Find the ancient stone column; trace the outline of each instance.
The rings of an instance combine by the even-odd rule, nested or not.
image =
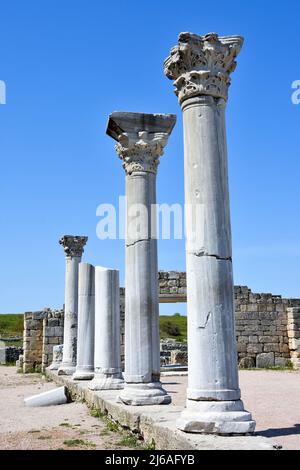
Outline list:
[[[176,121],[176,115],[167,115],[118,112],[111,114],[108,123],[107,134],[117,141],[116,150],[123,163],[126,175],[126,195],[127,199],[126,230],[125,330],[125,386],[120,395],[120,399],[124,404],[139,405],[147,405],[168,403],[172,400],[162,387],[160,380],[159,312],[158,307],[158,293],[157,244],[155,226],[155,212],[153,208],[156,203],[156,172],[160,157]]]
[[[53,359],[51,364],[49,367],[50,370],[58,370],[62,362],[63,352],[63,345],[57,345],[53,346]]]
[[[95,367],[95,371],[94,378],[89,385],[89,388],[93,390],[112,389],[122,389],[124,385],[124,381],[122,377],[120,347],[120,300],[119,271],[96,266],[95,275],[95,353],[94,357]]]
[[[77,325],[78,303],[78,268],[84,248],[88,238],[84,236],[76,236],[66,235],[61,238],[59,242],[63,247],[65,252],[66,258],[65,291],[64,331],[63,361],[58,370],[58,375],[71,375],[75,372],[77,352]]]
[[[189,371],[186,408],[182,413],[178,426],[181,430],[189,432],[218,433],[244,433],[253,432],[255,425],[250,413],[246,412],[240,398],[234,318],[231,234],[229,202],[226,135],[225,126],[225,110],[230,82],[230,74],[236,67],[235,59],[241,48],[244,39],[238,36],[219,37],[215,32],[202,36],[189,33],[180,33],[178,45],[172,49],[164,64],[164,71],[168,78],[174,80],[175,91],[183,112],[184,143],[186,240],[188,339],[189,356],[188,365]]]
[[[73,380],[91,380],[94,376],[94,347],[95,325],[95,268],[91,264],[85,263],[79,263],[78,284],[78,323],[77,346],[77,361],[75,373],[73,375]]]

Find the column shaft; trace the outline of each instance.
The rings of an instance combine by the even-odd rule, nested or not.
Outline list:
[[[240,396],[238,384],[236,343],[235,339],[231,242],[226,142],[224,132],[224,100],[217,101],[209,96],[184,101],[183,108],[185,172],[186,230],[187,237],[186,244],[188,317],[189,373],[187,397],[193,399],[237,400]]]
[[[120,394],[120,399],[123,403],[133,405],[148,405],[170,403],[171,398],[162,387],[160,381],[159,316],[156,223],[156,173],[159,160],[176,120],[175,115],[158,115],[135,113],[114,113],[110,115],[107,133],[117,141],[116,149],[122,161],[126,174],[126,195],[127,199],[126,230],[126,265],[125,298],[125,385],[123,390]]]
[[[108,269],[96,266],[95,277],[95,372],[94,378],[88,387],[93,390],[110,389],[122,389],[124,382],[122,376],[121,366],[120,343],[120,301],[119,272],[116,270]]]
[[[65,286],[65,299],[64,322],[64,336],[63,359],[62,365],[60,366],[58,374],[61,375],[71,375],[75,372],[77,353],[77,325],[78,303],[78,267],[82,257],[72,257],[66,256],[66,263]]]
[[[95,325],[95,267],[87,263],[79,263],[79,268],[78,303],[78,326],[77,349],[77,361],[76,370],[73,376],[73,380],[89,380],[93,378],[94,374],[94,347]]]
[[[179,99],[183,113],[186,222],[186,251],[189,370],[186,408],[182,413],[178,423],[179,429],[188,432],[229,434],[253,432],[255,425],[250,413],[244,410],[238,383],[237,356],[235,335],[231,237],[225,121],[225,106],[228,96],[228,88],[230,84],[230,74],[236,67],[235,59],[244,41],[240,36],[231,36],[219,37],[215,32],[200,36],[190,33],[180,33],[178,43],[163,64],[167,77],[174,80],[175,92]]]

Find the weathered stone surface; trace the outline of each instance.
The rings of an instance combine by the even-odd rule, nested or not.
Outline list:
[[[177,364],[186,365],[188,362],[188,356],[187,352],[178,350],[174,350],[176,351],[171,351],[170,362],[172,364]]]
[[[273,352],[269,352],[267,353],[262,353],[257,355],[256,360],[256,367],[261,368],[267,368],[275,365],[274,353]]]
[[[164,406],[135,407],[127,406],[117,402],[118,392],[106,390],[99,392],[95,392],[88,390],[86,382],[72,382],[69,377],[58,376],[52,372],[50,377],[60,385],[67,384],[70,393],[73,399],[85,400],[90,408],[98,409],[125,428],[143,437],[146,445],[155,443],[156,450],[271,450],[276,448],[271,439],[259,436],[226,436],[190,434],[185,433],[176,429],[176,418],[180,416],[182,407],[172,405]]]
[[[252,357],[248,356],[247,356],[243,358],[239,361],[239,367],[243,369],[246,369],[255,367],[255,361]]]

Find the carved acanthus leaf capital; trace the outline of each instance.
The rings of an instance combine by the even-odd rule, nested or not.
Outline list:
[[[240,36],[219,36],[215,33],[211,33],[201,36],[186,32],[179,35],[178,45],[171,50],[170,55],[164,62],[164,71],[167,77],[174,80],[175,92],[181,104],[185,99],[201,95],[207,95],[227,100],[228,96],[228,88],[230,84],[230,75],[234,70],[236,66],[235,59],[241,49],[244,39]]]
[[[168,140],[168,133],[159,132],[150,134],[146,131],[142,131],[135,133],[130,133],[125,132],[119,135],[118,142],[115,147],[116,151],[123,163],[123,167],[128,175],[136,171],[142,171],[156,173],[159,162],[159,158],[163,153],[164,148]]]
[[[79,236],[65,235],[59,240],[59,244],[61,244],[67,257],[81,257],[83,253],[84,249],[84,247],[88,239],[88,237],[84,236]]]

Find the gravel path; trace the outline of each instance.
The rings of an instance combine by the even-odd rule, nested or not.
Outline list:
[[[121,443],[122,437],[119,433],[110,431],[102,420],[91,416],[86,405],[79,403],[71,403],[64,405],[35,408],[24,407],[23,398],[55,388],[55,384],[42,379],[40,374],[18,374],[15,367],[0,366],[0,449],[16,449],[20,450],[37,449],[53,450],[60,449],[94,450],[101,449],[129,449]]]

